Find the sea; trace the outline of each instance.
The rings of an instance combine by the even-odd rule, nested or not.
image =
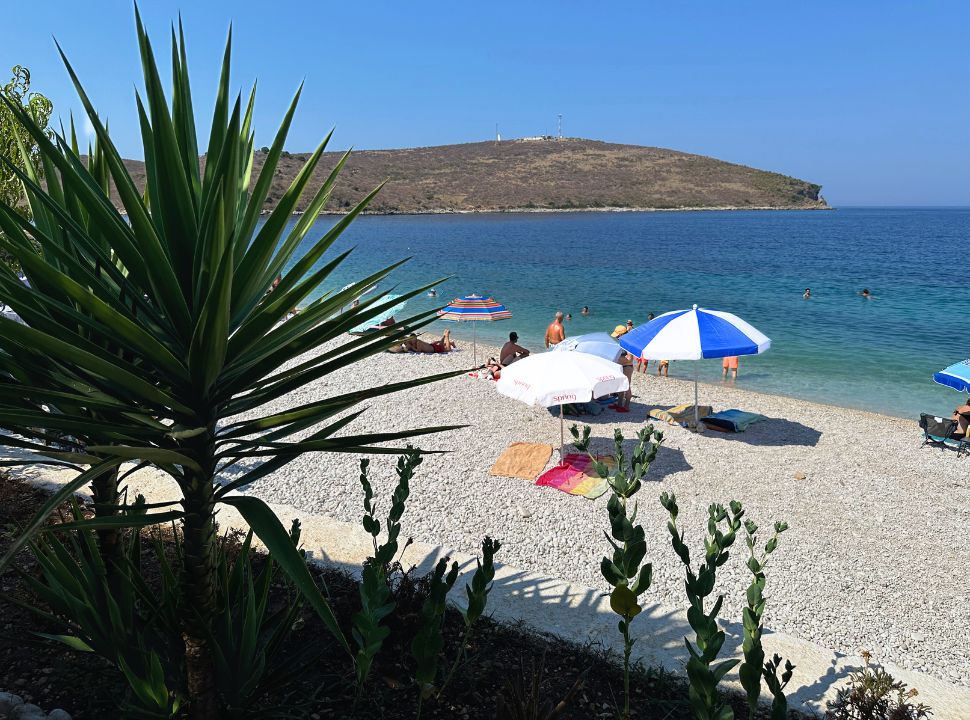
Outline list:
[[[540,350],[545,329],[558,309],[573,317],[564,324],[568,335],[610,330],[628,320],[644,324],[648,315],[697,306],[735,313],[772,338],[771,350],[759,356],[741,357],[737,387],[910,418],[924,412],[947,414],[965,397],[932,381],[933,372],[970,356],[970,268],[962,262],[970,237],[970,208],[845,208],[825,211],[566,212],[429,215],[363,216],[351,223],[325,260],[345,249],[354,250],[322,287],[332,291],[404,258],[410,258],[381,289],[397,292],[435,281],[437,299],[422,295],[409,301],[404,313],[416,313],[473,292],[493,297],[510,309],[513,318],[500,322],[436,323],[425,331],[432,334],[448,326],[462,345],[476,339],[498,345],[514,330],[524,346]],[[694,378],[695,366],[702,382],[722,383],[720,360],[671,362],[670,377]],[[303,242],[309,246],[339,219],[322,215]],[[868,287],[869,300],[859,294]]]

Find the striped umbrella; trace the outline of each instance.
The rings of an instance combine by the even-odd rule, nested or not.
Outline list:
[[[439,319],[459,322],[470,321],[492,321],[503,320],[511,318],[511,313],[507,308],[490,297],[486,297],[476,294],[471,294],[463,297],[454,299],[451,303],[438,312]],[[477,365],[477,350],[476,333],[473,325],[473,365]]]
[[[939,384],[949,387],[962,392],[970,392],[970,358],[952,365],[938,372],[933,375],[933,380]]]
[[[645,324],[635,328],[619,338],[619,345],[639,358],[659,360],[719,358],[763,353],[770,348],[771,340],[745,321],[730,313],[700,308],[695,304],[691,310],[682,310],[666,313]],[[698,422],[697,409],[697,369],[695,366],[695,426]]]

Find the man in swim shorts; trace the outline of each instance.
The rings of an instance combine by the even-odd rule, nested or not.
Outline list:
[[[722,364],[723,371],[722,372],[722,377],[726,379],[729,370],[733,371],[733,379],[737,379],[738,365],[738,356],[730,356],[724,358]]]
[[[545,335],[545,346],[547,349],[561,343],[566,337],[565,331],[563,325],[563,313],[557,310],[554,321],[547,327]]]
[[[530,351],[517,344],[518,336],[516,332],[509,333],[509,341],[504,344],[500,352],[500,362],[502,366],[506,366],[516,361],[529,355]]]

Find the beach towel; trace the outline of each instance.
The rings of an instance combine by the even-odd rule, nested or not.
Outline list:
[[[516,442],[510,445],[500,456],[490,470],[490,475],[534,480],[541,472],[549,460],[553,447],[548,444],[543,444]]]
[[[686,424],[694,419],[694,406],[691,404],[681,404],[668,409],[654,408],[649,411],[649,417],[655,419],[660,420],[672,425]],[[711,414],[712,410],[711,406],[698,405],[698,416],[703,417]]]
[[[551,469],[538,478],[535,485],[552,487],[563,492],[574,495],[580,495],[590,499],[598,498],[609,489],[606,479],[597,476],[589,456],[582,454],[567,454],[563,460],[562,464]],[[611,471],[615,466],[615,459],[611,456],[597,456],[598,460],[607,464]]]
[[[743,432],[753,423],[764,419],[764,416],[754,413],[746,412],[736,409],[730,409],[702,417],[701,420],[708,428],[725,432]]]

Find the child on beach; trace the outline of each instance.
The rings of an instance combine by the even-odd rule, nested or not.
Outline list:
[[[662,375],[665,377],[668,377],[669,367],[669,360],[660,360],[657,372],[658,377]]]

